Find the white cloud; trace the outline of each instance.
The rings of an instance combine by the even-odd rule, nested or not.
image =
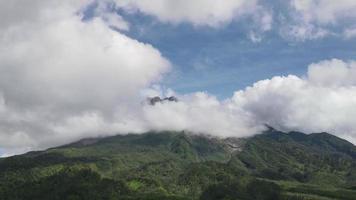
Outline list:
[[[292,10],[290,10],[288,14],[291,19],[286,26],[283,31],[283,35],[289,35],[294,39],[303,41],[311,39],[317,39],[322,38],[326,36],[333,35],[342,35],[349,39],[352,32],[350,32],[349,27],[355,25],[356,14],[354,11],[356,8],[356,1],[350,0],[341,0],[337,1],[331,0],[291,0],[290,3]],[[347,31],[340,33],[338,29],[341,27],[346,27]]]
[[[356,1],[350,0],[340,0],[336,1],[332,0],[292,0],[292,5],[301,15],[305,21],[310,22],[314,22],[320,24],[336,24],[341,20],[349,18],[354,19],[356,18],[356,14],[354,11],[356,8]]]
[[[329,31],[323,28],[318,27],[311,24],[306,23],[302,23],[300,24],[284,24],[281,28],[280,32],[282,36],[286,39],[294,41],[304,41],[318,39],[324,38],[326,36],[331,34]]]
[[[284,131],[302,131],[307,133],[318,132],[329,132],[352,142],[356,142],[356,75],[355,71],[356,66],[354,61],[346,62],[335,59],[310,64],[307,78],[301,78],[293,75],[282,77],[277,76],[270,79],[259,81],[252,86],[240,91],[236,91],[232,98],[224,101],[219,101],[213,96],[200,92],[187,95],[179,96],[180,102],[176,103],[168,102],[154,106],[144,106],[143,111],[144,121],[148,124],[148,129],[163,130],[187,130],[200,133],[206,133],[221,137],[233,136],[238,137],[251,136],[261,132],[266,124]]]
[[[258,4],[258,0],[226,0],[222,1],[208,0],[196,0],[192,1],[178,0],[115,0],[118,6],[131,12],[139,11],[143,13],[157,17],[161,21],[175,24],[185,22],[191,23],[197,26],[207,26],[216,27],[229,22],[240,17],[248,15],[254,15],[264,11]],[[263,15],[261,20],[265,26],[269,26],[270,20],[267,15]]]
[[[23,33],[11,35],[15,38],[8,37],[3,47],[9,51],[1,50],[2,70],[7,73],[2,75],[0,83],[1,89],[0,113],[2,117],[0,122],[1,138],[0,143],[7,152],[18,153],[25,150],[41,148],[61,144],[84,137],[109,135],[119,133],[139,133],[149,130],[184,130],[224,137],[230,136],[241,137],[249,136],[262,132],[265,123],[285,131],[297,130],[307,132],[317,132],[326,131],[355,142],[356,134],[356,125],[353,121],[356,117],[356,69],[354,61],[345,62],[336,59],[310,64],[307,78],[300,78],[296,76],[278,77],[257,82],[252,86],[236,92],[231,99],[220,101],[213,96],[200,92],[182,95],[178,95],[171,91],[165,94],[158,85],[145,89],[164,72],[169,64],[153,47],[141,43],[111,30],[99,19],[84,23],[74,16],[65,19],[43,26],[39,29],[32,30],[27,27],[26,40],[20,40]],[[180,102],[166,102],[152,106],[142,103],[139,95],[177,95]],[[59,30],[66,30],[64,35],[57,35]]]
[[[108,25],[115,28],[119,30],[123,30],[128,31],[129,29],[129,25],[126,21],[125,22],[121,16],[114,13],[104,13],[106,14],[102,14],[101,17]]]
[[[356,28],[348,28],[344,30],[343,35],[346,39],[348,39],[355,38],[356,36]]]
[[[356,86],[356,61],[345,62],[341,60],[337,59],[333,59],[331,60],[327,60],[316,63],[310,65],[308,70],[308,74],[310,82],[315,84],[319,86],[332,87],[341,87]]]
[[[258,34],[254,33],[256,32],[251,31],[248,35],[248,38],[254,43],[258,43],[262,41],[262,36]]]
[[[266,11],[262,12],[260,17],[258,17],[256,21],[260,21],[261,30],[264,31],[268,31],[272,29],[273,19],[273,17],[271,13]]]
[[[81,20],[80,9],[87,5],[89,1],[55,1],[50,0],[43,3],[34,0],[30,10],[19,10],[14,1],[0,1],[0,31],[0,145],[7,155],[35,149],[40,149],[73,141],[85,137],[110,135],[118,133],[141,133],[148,130],[183,130],[220,136],[231,136],[242,137],[257,134],[268,124],[282,130],[299,130],[307,132],[327,131],[356,142],[356,73],[354,60],[347,62],[336,59],[310,64],[307,78],[300,78],[295,76],[277,77],[257,82],[252,86],[236,92],[231,99],[220,101],[213,96],[201,92],[179,95],[169,90],[166,95],[178,95],[179,102],[166,102],[152,106],[142,103],[142,95],[164,94],[159,86],[153,86],[170,67],[169,62],[151,45],[142,43],[108,27],[113,26],[121,30],[127,30],[130,26],[119,16],[112,20],[108,18],[105,12],[98,11],[93,19],[85,22]],[[200,13],[184,10],[186,5],[182,2],[155,1],[156,8],[145,7],[148,1],[131,1],[143,12],[156,15],[164,20],[176,23],[188,21],[197,25],[215,26],[232,20],[231,16],[244,5],[243,1],[235,5],[236,1],[231,1],[229,5],[221,4],[217,11],[210,11],[210,4]],[[172,6],[180,8],[170,17],[160,9],[164,10]],[[16,0],[17,4],[27,5],[27,1]],[[199,9],[195,1],[188,7]],[[262,31],[270,29],[267,25]],[[266,24],[270,23],[267,16]]]
[[[229,100],[222,102],[218,101],[215,97],[202,92],[198,92],[189,95],[179,96],[180,101],[176,103],[174,102],[167,102],[153,106],[144,106],[143,111],[143,115],[147,124],[149,129],[158,130],[186,130],[198,133],[203,133],[221,137],[229,137],[227,136],[241,137],[250,136],[263,130],[265,126],[255,124],[253,120],[242,110]]]
[[[129,30],[129,23],[124,20],[122,16],[118,14],[111,8],[109,0],[102,1],[98,1],[97,0],[95,9],[92,11],[94,16],[96,17],[100,17],[108,26],[118,29],[118,30],[127,31]]]
[[[277,77],[267,80],[260,81],[245,90],[236,92],[232,99],[237,104],[246,112],[255,119],[256,124],[261,124],[265,123],[277,128],[285,131],[298,130],[306,132],[319,132],[326,131],[345,138],[352,138],[355,142],[356,134],[356,125],[355,121],[356,113],[356,85],[355,66],[354,62],[346,63],[340,60],[335,60],[324,61],[310,65],[308,76],[305,80],[295,76]]]
[[[42,148],[67,142],[92,134],[87,132],[90,128],[98,134],[107,125],[112,128],[106,132],[135,130],[126,123],[127,118],[111,124],[114,118],[119,118],[130,117],[131,105],[140,102],[139,94],[142,89],[159,80],[162,74],[168,70],[170,66],[169,61],[162,57],[159,51],[150,45],[139,42],[109,28],[107,22],[106,15],[100,15],[91,20],[83,22],[79,11],[82,7],[87,5],[90,1],[45,1],[36,1],[31,4],[26,1],[17,0],[7,2],[1,1],[0,6],[2,15],[6,16],[8,20],[2,20],[0,24],[0,92],[1,96],[0,107],[0,146],[18,152],[15,148],[24,149]],[[24,10],[21,14],[21,6],[30,5],[31,11]]]

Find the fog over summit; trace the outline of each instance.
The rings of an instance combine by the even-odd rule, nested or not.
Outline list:
[[[248,137],[262,132],[267,124],[282,131],[328,132],[356,143],[356,62],[351,60],[329,59],[309,64],[307,76],[303,77],[293,75],[272,77],[268,79],[259,81],[244,89],[237,89],[231,97],[221,100],[212,94],[202,91],[183,93],[154,87],[173,70],[174,66],[158,49],[150,44],[134,39],[124,32],[130,28],[129,24],[119,15],[112,12],[106,12],[105,7],[98,7],[90,20],[83,20],[83,12],[91,2],[86,0],[42,1],[14,1],[0,1],[0,149],[3,156],[65,144],[82,138],[132,133],[141,133],[152,130],[182,130],[221,137]],[[135,11],[140,10],[167,23],[192,23],[198,26],[204,25],[214,28],[243,16],[252,16],[258,24],[265,24],[266,28],[258,31],[262,32],[269,29],[268,12],[255,1],[231,1],[217,11],[203,10],[200,15],[184,11],[184,4],[180,3],[177,11],[170,17],[158,7],[146,7],[144,1],[134,1],[123,4],[117,3],[118,7]],[[322,16],[310,19],[310,23],[327,23],[328,18]],[[148,95],[169,97],[143,103]],[[235,14],[229,9],[231,5],[239,14]],[[335,11],[333,15],[336,19],[339,12]]]

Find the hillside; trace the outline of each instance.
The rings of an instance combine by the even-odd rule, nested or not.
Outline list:
[[[129,134],[103,138],[92,138],[44,151],[33,152],[0,160],[0,195],[1,199],[141,199],[277,199],[356,199],[356,147],[350,143],[327,133],[305,134],[297,132],[285,133],[271,129],[254,137],[242,139],[236,138],[221,139],[182,132],[151,132],[140,135]]]

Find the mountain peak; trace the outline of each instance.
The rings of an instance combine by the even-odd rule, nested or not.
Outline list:
[[[174,96],[166,97],[162,98],[158,96],[154,96],[156,97],[148,97],[147,100],[148,104],[153,106],[158,103],[169,102],[178,102],[178,99]]]

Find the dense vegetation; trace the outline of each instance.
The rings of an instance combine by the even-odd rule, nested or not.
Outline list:
[[[130,135],[91,139],[87,139],[68,145],[39,152],[33,152],[0,160],[0,199],[4,200],[59,199],[82,200],[101,199],[119,199],[144,200],[149,199],[200,200],[277,200],[281,199],[300,200],[356,199],[356,147],[346,141],[325,133],[306,135],[298,132],[284,133],[271,129],[264,133],[248,139],[238,139],[234,138],[220,139],[175,132],[148,133],[141,135]]]

